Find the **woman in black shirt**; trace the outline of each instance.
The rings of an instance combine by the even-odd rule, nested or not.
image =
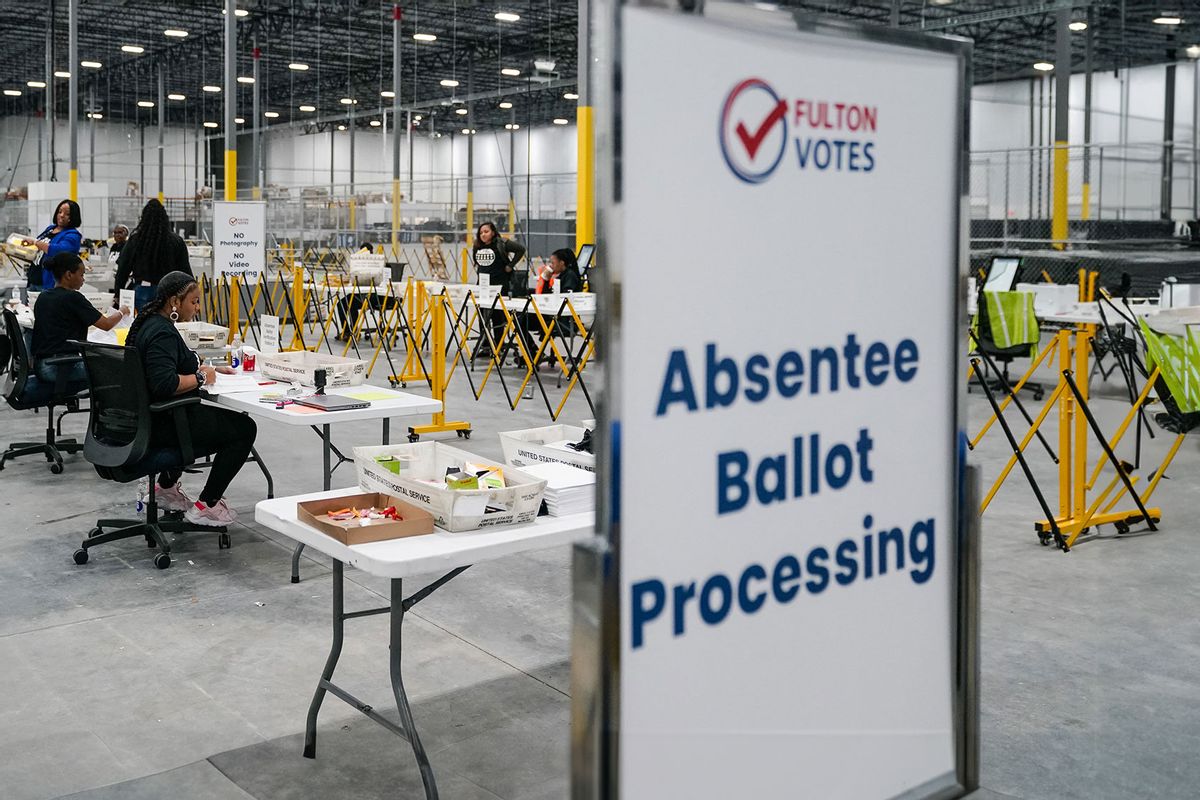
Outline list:
[[[134,288],[135,296],[135,307],[139,310],[155,296],[155,288],[167,273],[177,271],[192,275],[186,246],[182,239],[173,232],[169,218],[162,204],[156,199],[151,199],[144,207],[138,224],[119,254],[115,279],[114,295],[122,289]]]
[[[200,291],[191,274],[177,271],[166,275],[159,281],[155,297],[143,307],[130,329],[127,342],[139,350],[151,401],[162,401],[178,396],[195,394],[202,386],[215,382],[216,368],[202,365],[198,356],[188,347],[173,323],[191,321],[200,311]],[[157,502],[169,510],[183,510],[188,521],[194,524],[213,526],[228,525],[237,519],[222,497],[250,453],[256,436],[256,425],[247,415],[207,405],[190,405],[185,408],[195,456],[215,454],[207,481],[195,503],[182,492],[180,470],[159,473]],[[158,448],[178,448],[173,412],[153,416],[151,431],[151,446]]]
[[[38,380],[73,395],[88,388],[87,376],[82,360],[72,364],[46,364],[43,359],[61,355],[78,355],[78,350],[68,342],[86,340],[88,327],[93,326],[106,331],[115,327],[129,310],[123,309],[104,316],[78,291],[84,284],[84,264],[77,253],[62,252],[49,259],[45,267],[53,277],[55,284],[53,288],[39,294],[34,309],[35,322],[32,339],[31,355]]]
[[[515,241],[502,239],[494,223],[489,221],[478,225],[476,238],[472,250],[472,259],[478,275],[488,275],[490,284],[499,288],[502,295],[510,295],[510,285],[514,266],[526,255],[526,248]],[[487,310],[483,313],[488,319],[493,341],[500,347],[505,324],[503,314]],[[482,337],[481,346],[484,352],[491,352],[485,337]]]

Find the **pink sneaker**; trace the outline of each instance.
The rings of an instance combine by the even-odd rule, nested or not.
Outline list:
[[[224,526],[234,523],[237,518],[236,512],[227,505],[223,498],[218,503],[212,506],[206,506],[198,501],[193,503],[187,510],[185,514],[185,520],[193,524],[213,527]]]
[[[158,485],[155,490],[155,499],[158,506],[161,510],[173,512],[185,512],[194,506],[193,501],[184,493],[181,483],[177,482],[174,486],[165,489]]]

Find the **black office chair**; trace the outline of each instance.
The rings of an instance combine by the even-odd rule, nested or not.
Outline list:
[[[977,319],[977,329],[973,335],[977,350],[986,355],[992,364],[1000,366],[999,375],[992,377],[982,374],[978,375],[979,380],[984,380],[993,393],[1004,396],[1008,395],[1014,383],[1009,374],[1009,367],[1016,358],[1029,358],[1034,348],[1029,342],[1002,349],[996,345],[993,336],[988,305],[981,291],[979,297]],[[1031,393],[1035,401],[1040,401],[1043,397],[1045,388],[1042,384],[1032,381],[1028,381],[1020,388]],[[968,391],[974,388],[974,384],[969,382]]]
[[[46,408],[49,417],[44,442],[13,442],[0,456],[0,471],[8,460],[28,455],[43,454],[50,465],[50,472],[60,475],[64,470],[62,453],[75,454],[84,448],[75,438],[57,439],[54,416],[56,407],[66,407],[64,414],[80,412],[79,400],[87,397],[86,392],[76,395],[65,390],[65,372],[60,369],[58,382],[53,385],[40,381],[34,373],[27,340],[14,311],[4,310],[3,315],[9,357],[2,363],[3,371],[0,380],[4,385],[4,397],[9,406],[18,411]],[[64,355],[44,359],[48,364],[69,365],[80,362],[80,356]]]
[[[183,520],[180,512],[169,512],[160,520],[155,497],[157,475],[164,470],[185,468],[195,461],[185,409],[202,401],[196,396],[151,403],[139,356],[135,348],[100,344],[80,343],[90,385],[90,418],[83,450],[85,456],[102,478],[122,483],[148,477],[149,493],[144,520],[101,519],[74,555],[75,564],[86,564],[90,548],[113,541],[144,536],[149,547],[160,549],[153,562],[158,569],[170,567],[170,547],[164,533],[200,532],[217,533],[219,549],[226,549],[232,544],[225,527],[194,525]],[[151,414],[173,412],[180,448],[150,448]]]

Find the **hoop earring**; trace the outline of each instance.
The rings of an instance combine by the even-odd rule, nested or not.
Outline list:
[[[173,322],[178,322],[179,316],[176,308],[173,308],[169,316]]]

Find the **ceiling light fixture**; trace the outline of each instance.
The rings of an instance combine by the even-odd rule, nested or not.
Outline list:
[[[427,33],[415,33],[412,38],[417,41],[429,43],[436,41],[438,37],[436,35]]]
[[[1200,45],[1195,45],[1195,44],[1186,48],[1186,52],[1188,56],[1193,59],[1200,58]]]
[[[382,123],[381,122],[380,120],[370,120],[369,125],[372,127],[380,127]]]
[[[1154,19],[1153,22],[1156,24],[1172,26],[1182,25],[1183,21],[1181,17],[1171,14],[1165,14]]]
[[[208,128],[214,129],[218,127],[218,122],[205,121],[203,123],[203,127]]]
[[[153,101],[143,100],[137,102],[137,106],[143,108],[153,108],[155,104]]]
[[[1086,21],[1073,21],[1069,23],[1068,27],[1071,31],[1080,32],[1085,30],[1089,27]]]
[[[176,29],[168,29],[163,32],[165,36],[173,38],[185,38],[189,35],[187,31]]]
[[[339,124],[337,127],[338,132],[339,131],[345,131],[347,126]]]
[[[87,115],[89,119],[103,119],[103,114],[99,112],[89,112]]]
[[[27,81],[26,85],[31,88],[45,89],[46,83],[41,81]]]
[[[3,92],[5,96],[13,97],[22,96],[22,91],[18,89],[4,89]]]
[[[509,109],[513,108],[513,103],[508,101],[503,101],[498,104],[498,108],[505,109]]]
[[[250,76],[238,76],[236,79],[237,82],[243,84],[255,84],[255,79]]]
[[[267,111],[263,113],[266,118],[273,119],[277,118],[280,116],[279,112],[273,111]]]
[[[564,99],[571,100],[578,100],[580,96],[576,93],[572,92],[568,92],[563,95]]]
[[[459,86],[459,82],[457,80],[449,79],[443,79],[439,82],[441,86],[450,88],[454,88]]]
[[[205,85],[201,87],[204,92],[214,93],[218,93],[222,90],[219,86],[209,85]]]
[[[553,120],[553,124],[558,125],[565,125],[569,124],[569,120],[562,118],[556,118]]]
[[[515,77],[521,74],[520,70],[515,68],[502,68],[500,73],[506,76]]]
[[[235,17],[245,17],[249,15],[249,10],[239,8],[235,10]],[[226,15],[226,9],[222,9],[222,15]]]
[[[71,76],[70,72],[64,71],[54,71],[54,76],[58,78],[67,79]]]
[[[395,93],[389,90],[385,90],[380,92],[380,96],[385,98],[394,99],[395,97]]]
[[[315,112],[316,110],[315,106],[309,105],[299,105],[299,111],[304,112]]]
[[[293,62],[288,65],[289,69],[296,71],[306,71],[309,69],[309,65],[304,63],[297,62]]]
[[[144,47],[135,45],[124,45],[120,48],[122,52],[133,54],[140,54],[144,52]]]
[[[419,122],[423,119],[422,115],[418,114],[413,117],[414,122]]]
[[[240,117],[235,117],[234,122],[235,120],[235,124],[243,124],[245,123],[245,119]]]
[[[536,70],[543,72],[553,72],[556,66],[556,61],[549,59],[539,59],[534,62]]]
[[[468,109],[464,108],[457,108],[455,112],[456,114],[460,115],[464,115],[468,114]]]
[[[169,100],[178,101],[182,101],[186,100],[186,96],[182,94],[174,93],[167,96]]]
[[[94,69],[99,69],[103,66],[101,62],[93,61],[81,61],[80,64],[82,67]]]
[[[516,123],[508,123],[504,126],[506,130],[518,130],[520,127],[520,125]]]
[[[1047,62],[1038,62],[1033,65],[1034,69],[1039,71],[1046,72],[1052,71],[1054,68],[1054,64]]]
[[[351,105],[356,104],[356,100],[352,98],[344,97],[339,100],[340,104],[345,105]]]
[[[494,17],[496,20],[504,22],[515,22],[520,20],[520,16],[518,14],[510,12],[505,12],[501,11],[496,13]]]

